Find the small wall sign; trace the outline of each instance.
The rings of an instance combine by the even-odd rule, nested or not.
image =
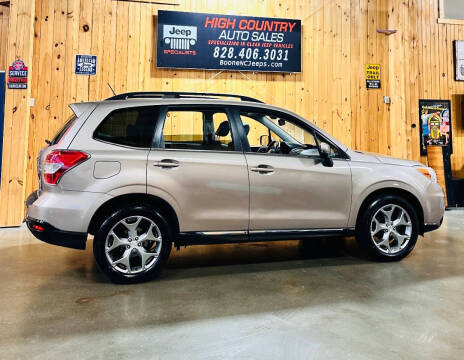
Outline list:
[[[8,78],[8,89],[27,89],[28,77],[28,68],[22,60],[18,59],[9,67]]]
[[[460,40],[456,40],[454,43],[455,53],[455,80],[458,81],[464,81],[464,41]]]
[[[88,75],[95,76],[97,71],[97,56],[93,55],[86,55],[78,54],[77,56],[76,54],[75,70],[75,74],[78,75]]]
[[[379,64],[367,64],[366,67],[366,89],[381,89],[381,68]]]

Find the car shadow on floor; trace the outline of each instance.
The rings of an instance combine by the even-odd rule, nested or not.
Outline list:
[[[111,331],[161,326],[169,324],[262,313],[286,313],[309,307],[327,309],[337,304],[364,303],[389,296],[397,290],[416,286],[427,281],[462,275],[464,266],[460,264],[433,260],[446,258],[451,250],[428,240],[427,245],[400,263],[376,263],[366,260],[361,254],[353,238],[344,239],[310,240],[303,243],[292,241],[202,246],[193,246],[173,252],[164,272],[158,280],[136,285],[113,285],[94,266],[91,241],[84,252],[61,248],[36,242],[3,249],[4,262],[0,268],[3,272],[2,299],[6,309],[1,314],[10,325],[8,331],[0,329],[5,342],[42,336],[44,325],[48,329],[45,336],[84,334],[94,331]]]
[[[278,270],[285,270],[294,268],[338,265],[360,263],[368,260],[360,251],[355,242],[354,238],[334,238],[332,239],[310,239],[302,241],[277,241],[233,244],[193,246],[177,250],[173,248],[170,259],[160,280],[168,280],[172,278],[183,278],[193,276],[212,276],[226,273],[235,274],[247,272],[264,272]]]

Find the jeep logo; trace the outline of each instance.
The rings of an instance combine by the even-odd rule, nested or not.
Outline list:
[[[193,26],[167,25],[163,25],[163,39],[164,43],[170,47],[170,49],[175,49],[190,50],[190,47],[195,45],[197,41],[197,27]]]
[[[191,30],[181,29],[173,27],[172,27],[171,31],[169,31],[170,34],[183,35],[188,38],[191,34],[192,32]]]

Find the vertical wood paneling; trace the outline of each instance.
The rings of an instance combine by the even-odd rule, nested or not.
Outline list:
[[[0,198],[0,216],[2,224],[17,224],[21,222],[24,209],[26,170],[30,112],[29,101],[31,90],[30,85],[27,90],[7,90],[5,102],[3,155]],[[33,25],[35,13],[35,3],[28,0],[12,0],[10,4],[10,16],[7,46],[7,64],[12,62],[19,57],[29,66],[30,71],[33,71]]]
[[[7,69],[6,55],[7,51],[7,42],[9,14],[9,7],[0,6],[0,70],[4,70]]]
[[[296,112],[332,134],[350,147],[426,162],[419,153],[418,99],[423,98],[451,99],[453,104],[453,172],[464,174],[464,128],[461,105],[464,83],[454,82],[452,40],[464,39],[464,25],[437,24],[438,0],[289,0],[285,1],[255,0],[222,1],[216,0],[178,0],[179,6],[174,7],[141,3],[118,2],[111,0],[35,0],[35,10],[31,10],[30,0],[13,0],[9,30],[4,31],[9,8],[0,8],[0,68],[18,56],[31,60],[30,88],[36,105],[28,110],[28,92],[7,92],[7,109],[0,209],[10,208],[9,215],[0,211],[0,225],[17,224],[22,218],[24,197],[37,186],[35,159],[46,138],[50,138],[71,114],[67,104],[74,102],[100,100],[112,95],[106,83],[110,82],[117,92],[140,90],[221,91],[253,96]],[[155,68],[156,13],[160,9],[245,15],[300,18],[302,22],[302,74],[289,74],[223,72]],[[97,77],[73,75],[75,54],[98,54]],[[381,64],[382,90],[365,89],[365,66],[368,62]],[[377,33],[377,29],[393,28],[398,32],[390,36]],[[28,53],[32,40],[26,35],[33,30],[35,35],[33,42],[33,55]],[[6,46],[10,49],[8,62],[2,61]],[[383,104],[383,95],[391,96],[391,105]],[[13,34],[13,39],[6,40],[7,33]],[[28,9],[19,11],[18,5]]]

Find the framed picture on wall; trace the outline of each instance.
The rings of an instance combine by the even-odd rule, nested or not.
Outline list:
[[[427,146],[449,146],[451,154],[452,152],[452,138],[451,115],[451,104],[450,100],[423,100],[419,100],[420,134],[421,155],[427,155]]]
[[[458,81],[464,81],[464,41],[460,40],[455,40],[457,41],[454,41],[455,73],[455,80]]]

